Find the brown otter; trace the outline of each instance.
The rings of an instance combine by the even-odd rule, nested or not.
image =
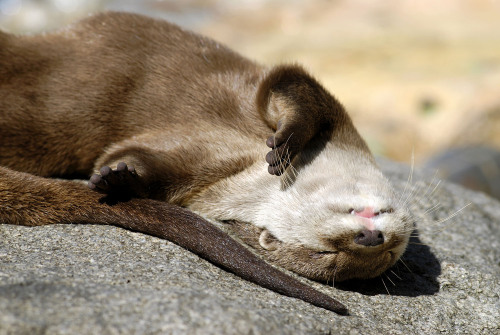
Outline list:
[[[341,104],[298,65],[286,65],[269,68],[253,63],[214,41],[186,31],[166,22],[132,14],[106,13],[91,17],[59,32],[38,36],[16,36],[0,33],[0,166],[0,220],[4,223],[39,225],[55,223],[92,223],[113,224],[169,239],[246,278],[284,294],[299,297],[314,304],[344,313],[343,306],[317,292],[304,289],[282,275],[250,274],[257,261],[242,247],[194,212],[208,219],[229,223],[229,229],[268,260],[310,278],[320,280],[339,280],[377,276],[395,263],[406,248],[412,225],[406,210],[376,166],[373,158]],[[75,182],[45,178],[91,175],[89,190]]]

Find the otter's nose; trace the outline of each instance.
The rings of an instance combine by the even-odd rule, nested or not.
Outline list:
[[[380,230],[372,230],[364,229],[366,230],[362,230],[354,239],[354,243],[365,246],[376,246],[384,243],[384,236]]]

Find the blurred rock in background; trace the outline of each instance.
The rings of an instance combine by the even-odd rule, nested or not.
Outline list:
[[[375,153],[395,160],[409,163],[413,152],[417,165],[454,147],[474,147],[485,144],[494,150],[500,149],[500,1],[492,0],[391,1],[327,0],[300,1],[296,0],[173,0],[169,1],[95,0],[0,0],[0,28],[14,32],[36,32],[56,29],[90,13],[105,10],[122,10],[136,12],[166,19],[219,40],[248,57],[263,63],[296,62],[303,64],[341,100],[352,115],[356,125]],[[468,155],[474,149],[454,154]],[[474,163],[475,156],[469,156],[469,161]]]
[[[491,147],[481,146],[472,146],[461,148],[459,147],[446,150],[445,152],[438,154],[433,157],[425,164],[425,168],[429,171],[437,171],[437,175],[450,181],[464,186],[470,189],[486,193],[500,199],[500,151]]]

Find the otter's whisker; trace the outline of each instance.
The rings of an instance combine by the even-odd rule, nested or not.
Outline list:
[[[418,185],[414,185],[411,190],[411,191],[406,198],[402,205],[404,207],[408,204],[410,200],[414,199],[416,193],[419,190]]]
[[[282,161],[281,155],[276,154],[273,159],[272,165],[275,166],[279,167],[279,169],[282,169],[284,164],[283,163],[283,159]],[[287,180],[286,171],[283,171],[285,172],[281,175],[280,179],[282,183],[282,188],[286,189],[290,187],[290,185]],[[277,151],[277,148],[276,143],[274,143],[273,148],[273,150]],[[288,143],[288,138],[287,141]]]
[[[289,169],[286,169],[287,164],[291,166],[291,156],[288,147],[288,143],[293,134],[292,132],[287,139],[284,144],[282,144],[283,148],[286,148],[286,152],[284,152],[284,155],[278,155],[278,157],[279,161],[277,165],[281,171],[283,171],[282,177],[281,179],[285,186],[285,188],[289,188],[291,186],[292,180],[288,172]]]
[[[334,287],[336,274],[338,269],[338,265],[336,264],[334,269],[334,273],[332,279],[332,287]]]
[[[390,296],[391,295],[389,291],[387,286],[386,286],[385,282],[381,276],[380,278],[385,288],[388,295]]]
[[[286,178],[288,182],[288,187],[292,185],[291,184],[293,180],[290,174],[290,170],[294,167],[291,166],[291,163],[289,150],[287,147],[286,152],[286,154],[284,160],[283,167],[287,165],[290,167],[284,171],[284,177],[286,174]]]
[[[434,225],[438,225],[447,221],[451,219],[456,216],[467,207],[473,203],[469,203],[467,204],[453,213],[447,217],[433,223]],[[435,232],[437,232],[438,233],[444,231],[449,225],[450,224],[446,225],[441,229]]]
[[[438,203],[428,209],[422,214],[426,215],[424,214],[429,214],[435,211],[441,207],[441,205],[442,204]]]
[[[403,279],[392,270],[389,271],[394,275],[400,280],[401,280]]]
[[[414,184],[411,188],[411,190],[402,205],[402,206],[406,206],[410,201],[414,200],[415,202],[419,202],[423,199],[427,197],[428,199],[432,199],[432,192],[433,194],[441,182],[441,180],[438,181],[436,185],[430,193],[429,194],[430,187],[433,185],[435,178],[434,176],[430,183],[427,184],[427,187],[425,187],[425,184],[420,186],[418,182]]]
[[[289,164],[291,172],[292,171],[294,178],[297,178],[298,174],[298,172],[292,164],[290,160]]]
[[[424,197],[428,194],[431,187],[434,183],[434,182],[437,178],[437,176],[438,170],[436,170],[431,180],[428,184],[425,192],[423,193],[421,198],[418,199],[420,199]],[[439,185],[440,181],[439,179],[437,185]],[[434,190],[430,192],[432,193]]]
[[[439,180],[432,191],[430,192],[429,196],[432,196],[434,193],[438,188],[441,184],[442,180]]]
[[[388,275],[384,273],[384,274],[389,281],[391,282],[394,287],[396,287],[396,284],[392,281]]]
[[[402,256],[399,260],[407,269],[409,272],[413,274],[413,272],[404,261]]]
[[[405,195],[408,187],[412,182],[414,170],[414,153],[412,149],[411,164],[409,175],[403,191],[401,195],[399,200],[398,200],[397,205],[398,207],[401,203],[401,201]]]

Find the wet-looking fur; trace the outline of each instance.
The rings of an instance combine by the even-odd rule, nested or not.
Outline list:
[[[227,229],[270,262],[312,279],[328,281],[377,276],[394,264],[405,250],[412,227],[407,210],[399,202],[341,104],[299,65],[283,65],[269,68],[251,62],[216,42],[163,21],[126,13],[103,13],[89,18],[58,32],[37,36],[15,36],[0,32],[0,166],[0,223],[39,225],[62,222],[114,224],[172,239],[182,245],[223,243],[207,233],[204,240],[177,241],[183,236],[157,232],[163,220],[176,229],[176,222],[209,224],[199,216],[226,224]],[[48,177],[91,176],[88,189],[74,182],[48,179]],[[155,213],[163,214],[141,214],[138,208]]]

